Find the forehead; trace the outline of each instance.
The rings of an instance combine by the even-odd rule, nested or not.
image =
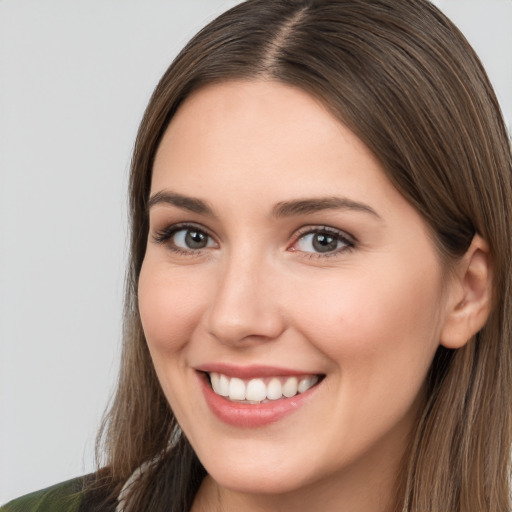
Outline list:
[[[197,91],[186,100],[177,112],[165,133],[156,156],[153,172],[152,191],[166,187],[171,180],[175,186],[184,181],[211,192],[201,184],[216,179],[220,182],[256,185],[258,181],[267,190],[269,185],[297,187],[302,183],[313,180],[319,193],[326,194],[340,177],[340,169],[345,177],[353,176],[363,186],[367,177],[383,183],[388,181],[378,161],[360,140],[334,117],[319,101],[300,89],[272,81],[228,82],[208,86]]]

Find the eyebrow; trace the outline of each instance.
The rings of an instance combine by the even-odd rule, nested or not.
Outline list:
[[[147,205],[147,212],[154,206],[160,204],[165,204],[174,206],[195,213],[215,217],[213,210],[206,202],[200,199],[191,197],[168,191],[160,191],[151,196]]]
[[[381,218],[375,210],[368,205],[342,197],[323,197],[319,198],[308,198],[286,201],[277,203],[272,210],[272,216],[276,218],[290,217],[297,215],[305,215],[326,210],[351,210],[370,214],[380,219]],[[214,217],[216,216],[212,208],[203,200],[168,191],[159,191],[150,197],[147,206],[148,211],[154,206],[160,204],[167,204],[199,214]]]
[[[273,216],[278,218],[283,217],[287,217],[297,215],[304,215],[326,210],[349,210],[368,213],[380,219],[381,218],[375,210],[368,205],[342,197],[326,197],[322,198],[308,198],[296,200],[281,202],[275,205],[273,209]]]

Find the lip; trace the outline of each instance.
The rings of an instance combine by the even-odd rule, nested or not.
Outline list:
[[[214,363],[210,364],[206,364],[195,367],[198,372],[210,373],[214,372],[228,376],[243,379],[248,379],[269,377],[280,376],[284,377],[289,376],[299,376],[312,374],[308,371],[301,371],[279,367],[254,365],[248,366],[235,366],[222,363]]]
[[[196,373],[199,379],[201,389],[206,402],[211,411],[218,419],[227,424],[240,428],[261,428],[275,423],[297,411],[309,401],[318,389],[321,382],[306,391],[291,398],[285,398],[260,404],[247,404],[229,401],[224,397],[217,395],[210,386],[206,372],[218,372],[229,376],[248,379],[260,377],[275,376],[299,375],[310,374],[310,372],[300,372],[278,368],[251,366],[253,367],[233,367],[221,364],[219,365],[208,365],[209,370],[197,369]]]

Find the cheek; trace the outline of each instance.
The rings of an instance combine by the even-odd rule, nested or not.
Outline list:
[[[330,364],[331,386],[337,391],[330,414],[344,419],[345,434],[359,447],[373,442],[378,433],[391,432],[397,424],[410,425],[421,405],[425,378],[438,345],[439,329],[438,301],[441,288],[435,275],[418,274],[422,277],[417,279],[414,274],[404,272],[395,272],[358,274],[354,269],[348,278],[317,284],[310,289],[309,300],[302,302],[296,318],[300,324],[302,333],[317,349],[328,357]],[[352,411],[348,417],[345,411]],[[330,290],[327,298],[326,289]]]
[[[421,273],[413,268],[404,272],[404,267],[399,265],[387,266],[383,265],[371,272],[360,272],[354,269],[318,280],[308,288],[308,293],[297,298],[296,318],[305,337],[317,346],[343,373],[358,379],[358,384],[365,386],[371,381],[379,379],[388,383],[405,378],[415,378],[426,373],[438,344],[441,326],[440,316],[442,287],[437,264],[427,267],[423,264]]]
[[[205,290],[200,281],[196,283],[192,272],[174,269],[170,270],[165,263],[154,262],[150,257],[144,260],[139,278],[138,299],[141,321],[148,345],[154,359],[159,354],[167,354],[177,352],[183,349],[199,322],[206,300]]]

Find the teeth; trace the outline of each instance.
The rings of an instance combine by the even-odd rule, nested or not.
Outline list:
[[[266,391],[267,398],[270,400],[274,400],[279,399],[283,396],[281,382],[276,378],[272,378],[269,383],[267,387],[267,393]]]
[[[212,387],[215,393],[221,396],[225,396],[225,397],[229,396],[229,379],[224,375],[220,375],[217,373],[211,373],[210,378]]]
[[[296,377],[292,377],[287,379],[283,387],[283,395],[288,398],[292,397],[296,395],[298,391],[298,381]]]
[[[234,401],[245,401],[248,403],[259,403],[269,400],[277,400],[284,397],[291,398],[299,393],[303,393],[315,385],[318,381],[318,377],[315,375],[306,376],[299,379],[294,376],[286,378],[273,377],[266,383],[264,379],[259,378],[251,379],[247,381],[237,378],[230,378],[222,374],[213,372],[209,374],[213,391],[218,395],[226,397]]]
[[[245,395],[245,399],[251,401],[261,401],[267,398],[267,390],[263,380],[259,379],[253,379],[248,382],[246,388]]]
[[[231,378],[229,385],[229,400],[245,400],[245,383],[241,379],[235,378]]]
[[[219,395],[224,396],[228,396],[229,394],[229,379],[224,375],[220,375],[219,380]]]
[[[318,380],[319,379],[315,376],[312,376],[301,379],[298,384],[298,393],[302,393],[306,391],[312,387]]]
[[[219,383],[220,378],[218,373],[213,373],[213,371],[210,375],[210,380],[212,387],[216,394],[220,394]]]

